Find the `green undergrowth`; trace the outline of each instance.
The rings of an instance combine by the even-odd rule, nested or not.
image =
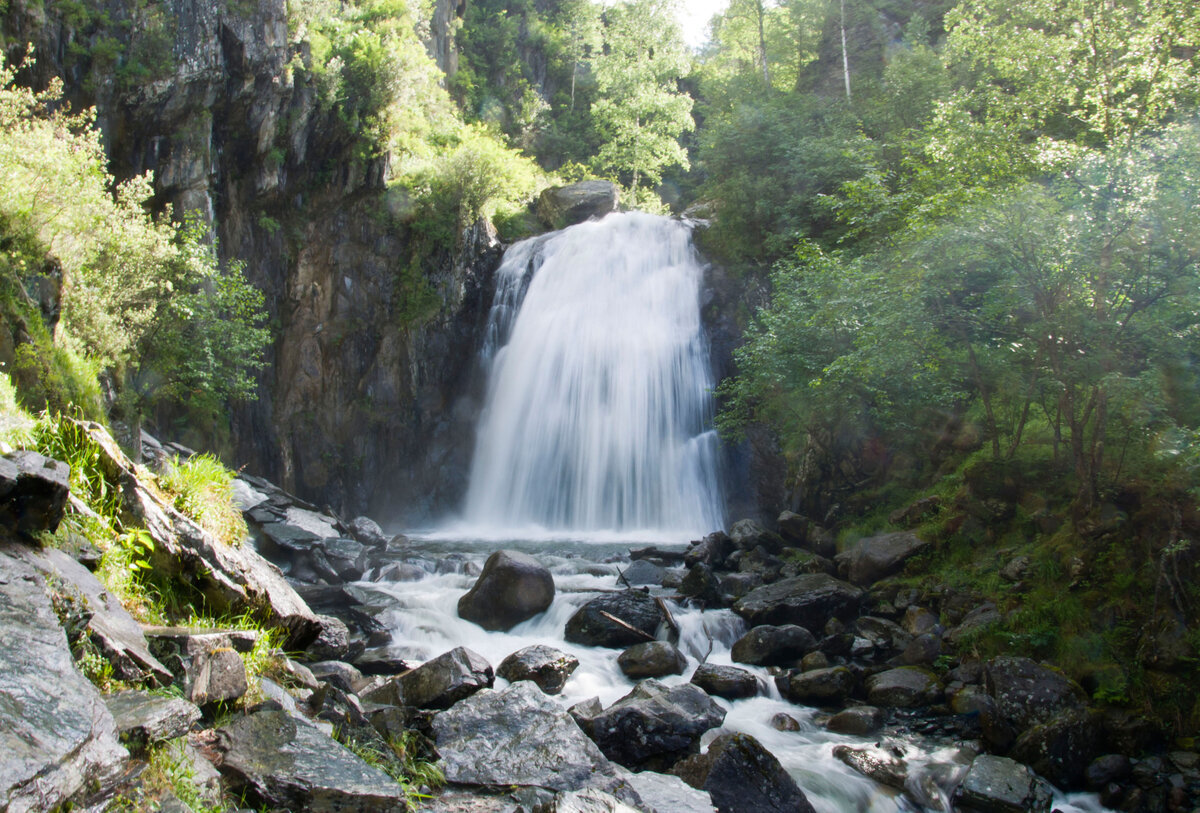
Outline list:
[[[956,655],[984,659],[1000,655],[1021,655],[1052,663],[1081,684],[1099,707],[1129,708],[1180,736],[1200,725],[1200,705],[1193,688],[1200,679],[1200,591],[1196,584],[1200,549],[1188,536],[1198,511],[1185,489],[1171,489],[1159,481],[1132,482],[1086,512],[1080,512],[1070,481],[1053,471],[1052,455],[1040,453],[997,462],[985,450],[961,455],[926,487],[891,485],[859,496],[860,513],[846,517],[836,534],[842,551],[864,536],[907,529],[934,544],[910,560],[891,584],[917,590],[929,604],[954,595],[967,595],[966,608],[994,602],[1001,619],[962,636]],[[908,526],[888,521],[892,513],[933,495],[941,502],[935,512]],[[1015,561],[1026,562],[1023,573],[1001,576],[1001,570]],[[943,623],[951,628],[961,615],[943,611]]]
[[[422,747],[421,738],[417,732],[409,730],[396,737],[376,735],[372,732],[368,738],[342,729],[335,729],[334,736],[340,743],[366,763],[382,771],[403,787],[409,808],[417,809],[421,801],[429,797],[421,789],[437,790],[445,785],[445,778],[441,769],[428,758],[428,749]]]
[[[249,532],[241,513],[232,502],[232,483],[235,475],[211,454],[200,454],[183,461],[172,459],[167,462],[158,479],[159,486],[172,497],[174,506],[180,511],[196,520],[198,524],[221,542],[228,545],[239,545]]]

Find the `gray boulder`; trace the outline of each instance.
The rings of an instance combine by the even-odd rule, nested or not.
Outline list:
[[[1062,673],[1026,658],[1004,656],[995,658],[988,662],[984,671],[984,684],[987,694],[994,699],[998,716],[1018,731],[1043,723],[1066,711],[1082,711],[1086,706],[1086,695],[1080,687]]]
[[[426,709],[442,709],[447,708],[482,689],[491,687],[494,681],[492,667],[483,657],[464,647],[459,647],[445,653],[398,678],[401,692],[406,704]]]
[[[708,791],[719,813],[814,813],[814,809],[804,794],[776,758],[753,737],[742,732],[717,736],[704,754],[691,757],[680,762],[672,771],[693,787]]]
[[[690,684],[669,688],[654,680],[647,680],[640,683],[627,695],[605,710],[585,721],[586,730],[608,758],[632,770],[666,770],[683,758],[698,752],[700,738],[704,732],[722,724],[726,712],[702,690]]]
[[[632,562],[621,574],[620,578],[623,583],[631,587],[650,585],[658,586],[662,584],[664,576],[663,568],[645,559],[640,559]]]
[[[68,808],[91,792],[108,790],[118,781],[128,760],[128,752],[119,743],[113,718],[94,687],[76,669],[66,640],[40,578],[30,565],[10,555],[13,549],[4,544],[0,550],[0,766],[0,810],[15,812]]]
[[[683,560],[685,565],[690,568],[698,564],[704,564],[714,568],[720,568],[724,566],[727,559],[735,549],[733,540],[721,530],[708,535],[698,542],[694,543],[685,553]]]
[[[531,682],[520,681],[501,691],[483,691],[436,715],[431,725],[446,778],[451,783],[490,786],[531,786],[560,790],[575,790],[593,783],[593,776],[614,777],[615,768],[565,711]]]
[[[801,575],[755,589],[733,605],[733,610],[753,626],[796,624],[813,631],[821,631],[830,617],[848,620],[856,614],[863,596],[861,589],[823,573]]]
[[[488,630],[505,631],[549,608],[555,595],[553,577],[547,568],[530,555],[514,551],[501,550],[490,554],[474,586],[458,601],[458,613],[460,617],[473,622]]]
[[[359,516],[349,521],[348,528],[353,537],[365,545],[378,548],[386,547],[389,538],[375,521],[365,516]]]
[[[910,532],[894,532],[861,539],[849,550],[835,557],[839,564],[845,566],[848,580],[854,584],[864,586],[871,584],[898,571],[909,558],[927,548],[930,543]]]
[[[868,700],[872,705],[903,708],[913,708],[930,705],[941,700],[943,687],[935,675],[921,668],[913,666],[904,666],[873,675],[867,678],[865,684]]]
[[[200,708],[182,698],[158,696],[139,691],[124,691],[105,697],[105,702],[115,722],[120,738],[128,744],[139,748],[183,736],[201,717]]]
[[[749,552],[761,546],[769,554],[779,553],[783,548],[785,543],[779,535],[769,531],[756,521],[749,519],[744,519],[733,524],[728,535],[738,550]]]
[[[145,631],[151,651],[173,672],[188,701],[201,706],[211,702],[234,700],[244,695],[248,688],[245,666],[239,652],[248,652],[253,648],[256,638],[255,634],[236,631],[204,631],[170,627],[146,627]]]
[[[857,706],[842,710],[829,719],[826,724],[826,728],[831,732],[860,736],[868,736],[876,732],[884,725],[884,714],[882,710],[873,706]]]
[[[709,694],[731,700],[753,697],[758,693],[758,680],[752,673],[738,667],[708,664],[700,664],[693,673],[690,682],[696,685]]]
[[[497,670],[497,675],[515,684],[520,681],[532,681],[548,695],[559,694],[570,676],[579,665],[578,659],[574,656],[545,645],[534,645],[522,649],[508,656],[502,661]]]
[[[69,481],[70,467],[65,463],[46,457],[34,451],[16,451],[0,458],[0,526],[28,539],[34,539],[42,531],[54,532],[62,518],[69,495]]]
[[[1020,734],[1010,752],[1011,757],[1027,765],[1061,789],[1075,789],[1084,787],[1086,770],[1100,750],[1102,727],[1097,716],[1078,710],[1068,710],[1043,723],[1035,725]]]
[[[842,665],[804,672],[792,671],[776,678],[776,684],[782,694],[789,700],[797,703],[823,705],[841,705],[854,691],[857,685],[857,678],[851,670]]]
[[[631,679],[654,678],[682,674],[687,664],[686,657],[672,644],[662,641],[653,641],[635,645],[625,650],[618,658],[618,664],[622,672]]]
[[[560,229],[596,217],[601,217],[617,209],[619,201],[619,189],[613,182],[598,180],[588,180],[560,187],[554,187],[544,190],[539,197],[536,206],[538,216],[549,228]]]
[[[817,640],[806,628],[795,625],[772,626],[762,625],[753,628],[733,644],[731,651],[732,660],[739,663],[764,666],[790,666],[817,647]]]
[[[1008,758],[984,754],[975,758],[955,795],[955,801],[963,807],[983,813],[1043,813],[1050,810],[1052,789],[1045,781],[1036,776],[1030,768]]]
[[[566,622],[565,641],[584,645],[621,648],[654,639],[659,625],[665,620],[661,608],[651,595],[637,590],[627,590],[623,592],[604,594],[586,603]]]
[[[250,805],[289,810],[382,812],[405,809],[404,789],[382,771],[369,765],[327,735],[314,724],[283,711],[265,711],[238,718],[217,731],[217,748],[222,754],[221,771],[233,792],[242,794]]]

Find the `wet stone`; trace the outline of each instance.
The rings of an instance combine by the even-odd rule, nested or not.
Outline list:
[[[568,679],[579,665],[578,659],[574,656],[552,647],[541,645],[534,645],[522,649],[510,655],[502,661],[496,672],[498,676],[514,683],[524,680],[532,681],[547,694],[556,694],[560,693]]]

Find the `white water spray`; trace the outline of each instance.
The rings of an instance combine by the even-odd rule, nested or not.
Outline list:
[[[484,528],[571,534],[599,532],[699,535],[724,526],[717,472],[717,440],[711,428],[711,372],[698,310],[702,270],[686,225],[664,217],[628,212],[514,245],[501,265],[482,358],[490,365],[486,405],[480,420],[465,509],[467,524]]]

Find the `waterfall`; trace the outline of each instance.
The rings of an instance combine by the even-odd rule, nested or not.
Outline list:
[[[486,403],[479,422],[465,510],[466,523],[476,527],[571,534],[605,532],[654,535],[699,535],[724,526],[723,508],[717,473],[717,439],[711,428],[711,371],[698,308],[702,270],[687,225],[661,216],[627,212],[515,244],[503,259],[481,356],[489,371]]]

